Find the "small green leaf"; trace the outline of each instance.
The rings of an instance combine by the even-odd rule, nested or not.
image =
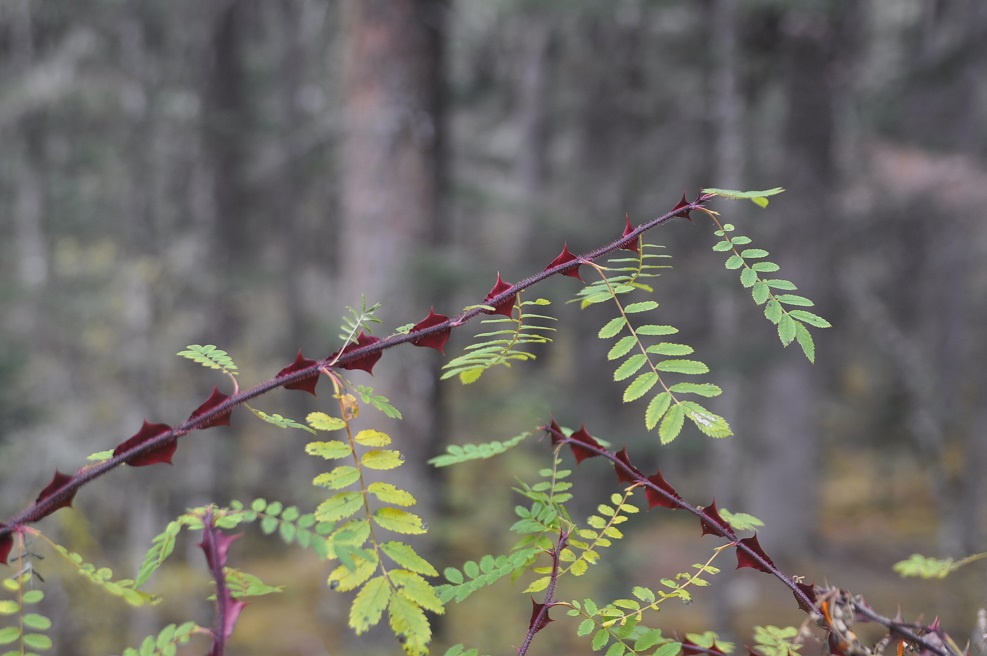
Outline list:
[[[770,279],[765,281],[768,286],[772,288],[787,291],[792,291],[797,290],[797,286],[790,281],[782,279]]]
[[[693,354],[694,350],[690,345],[667,342],[662,342],[658,344],[650,346],[646,349],[647,352],[666,356],[681,356]]]
[[[717,252],[724,252],[732,250],[734,247],[731,241],[725,240],[717,242],[713,247],[713,250]]]
[[[306,420],[309,425],[316,430],[329,431],[339,430],[345,428],[346,424],[342,419],[330,416],[321,412],[313,412],[307,415]]]
[[[770,295],[770,288],[762,281],[758,281],[753,285],[752,296],[756,304],[760,305],[766,302]]]
[[[718,385],[707,383],[702,383],[682,382],[671,386],[668,390],[674,394],[685,394],[690,393],[709,398],[718,396],[722,393],[722,389]]]
[[[363,495],[357,491],[345,491],[337,494],[321,503],[316,510],[315,515],[317,520],[321,522],[334,522],[351,516],[362,506],[363,500]]]
[[[426,610],[441,614],[443,610],[443,605],[437,595],[433,586],[417,573],[402,569],[398,569],[390,571],[390,576],[393,584],[401,593]]]
[[[778,324],[778,332],[780,340],[784,346],[788,346],[795,338],[796,334],[796,322],[787,314],[783,314]]]
[[[358,432],[354,437],[354,441],[362,446],[375,447],[386,446],[391,444],[392,440],[390,436],[382,431],[370,429],[366,429]]]
[[[808,311],[795,309],[790,311],[791,317],[797,320],[819,328],[828,328],[832,326],[827,320],[815,314]]]
[[[309,455],[319,456],[329,460],[342,458],[352,456],[352,449],[349,444],[338,440],[332,440],[330,441],[321,441],[311,442],[306,445],[305,450]]]
[[[604,647],[609,640],[609,632],[605,629],[599,629],[594,636],[591,643],[592,651],[598,651]]]
[[[25,634],[22,639],[24,645],[32,649],[39,650],[49,650],[53,645],[53,641],[49,636],[41,634]]]
[[[743,287],[748,288],[752,287],[758,280],[758,273],[749,267],[745,267],[741,272],[741,277],[740,277]]]
[[[639,353],[631,356],[618,367],[614,374],[614,381],[620,381],[628,378],[639,370],[648,360],[647,355]]]
[[[760,261],[762,262],[757,262],[751,265],[752,269],[760,273],[768,273],[777,271],[781,268],[775,263],[767,261]]]
[[[393,450],[376,449],[364,453],[361,459],[361,463],[367,468],[377,470],[388,470],[396,468],[403,464],[404,458],[399,451]]]
[[[11,600],[0,600],[0,615],[11,615],[21,612],[21,607],[17,601]]]
[[[667,392],[662,392],[654,397],[650,402],[646,410],[645,418],[646,420],[646,426],[648,430],[653,430],[667,410],[671,401],[671,395]]]
[[[48,630],[51,627],[52,623],[50,619],[42,615],[34,613],[28,613],[22,616],[21,620],[25,627],[35,630],[44,631]]]
[[[678,329],[671,326],[663,325],[645,325],[637,328],[635,332],[639,335],[644,336],[663,336],[675,334],[679,332]]]
[[[346,465],[337,467],[329,472],[320,474],[313,479],[313,485],[330,489],[342,489],[347,487],[358,481],[360,477],[360,470],[353,466]]]
[[[696,375],[708,373],[709,369],[707,365],[699,361],[682,359],[675,359],[671,360],[667,360],[657,363],[654,367],[659,371],[692,375]]]
[[[732,270],[741,268],[744,264],[744,260],[738,255],[734,254],[729,257],[725,263],[725,268]]]
[[[591,619],[587,618],[582,621],[577,629],[577,636],[584,637],[588,635],[593,631],[595,627],[595,622]]]
[[[764,312],[766,318],[775,324],[778,324],[783,314],[783,310],[780,304],[776,301],[772,299],[766,304]]]
[[[796,332],[796,338],[806,357],[811,363],[814,363],[815,353],[815,348],[812,336],[802,323],[796,322],[795,328]]]
[[[642,301],[629,304],[624,308],[624,312],[627,314],[639,313],[654,310],[660,305],[655,301]]]
[[[724,438],[732,435],[732,431],[726,421],[720,416],[710,412],[698,404],[691,401],[683,401],[681,404],[685,411],[685,415],[705,434],[715,438]]]
[[[740,255],[746,259],[757,259],[766,257],[770,254],[766,250],[757,248],[750,248],[742,251]]]
[[[627,354],[638,342],[636,336],[629,335],[620,339],[610,350],[607,356],[608,360],[615,360]]]
[[[623,396],[624,403],[638,399],[650,390],[659,380],[658,374],[652,371],[648,371],[638,376],[626,389]]]
[[[21,635],[21,628],[18,626],[11,626],[0,629],[0,645],[5,644],[9,644],[18,639]]]
[[[367,491],[383,502],[405,507],[414,505],[416,501],[413,495],[404,490],[398,488],[392,484],[376,481],[367,486]]]
[[[392,589],[386,577],[382,575],[373,578],[368,581],[356,596],[350,610],[349,625],[359,635],[378,624],[391,598]]]
[[[411,571],[430,576],[437,576],[438,573],[432,565],[418,554],[410,545],[395,541],[391,541],[380,544],[380,549],[397,564]]]
[[[373,513],[372,518],[377,524],[383,528],[404,534],[424,534],[427,530],[419,516],[397,508],[384,507],[378,509]]]
[[[811,307],[815,304],[809,299],[800,295],[788,294],[776,295],[777,301],[783,304],[807,307]]]
[[[599,331],[598,336],[601,339],[609,339],[614,337],[622,331],[627,324],[627,320],[622,316],[618,316],[611,320]]]
[[[684,410],[681,404],[677,404],[672,406],[667,412],[659,427],[659,437],[662,444],[667,444],[674,440],[682,430],[684,423]]]
[[[448,567],[443,570],[443,575],[447,580],[456,585],[464,583],[464,578],[463,573],[459,570],[452,567]]]

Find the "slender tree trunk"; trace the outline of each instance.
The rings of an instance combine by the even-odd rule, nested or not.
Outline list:
[[[342,233],[340,238],[343,299],[357,307],[363,294],[369,303],[382,302],[379,315],[387,329],[424,318],[436,293],[423,273],[422,259],[444,239],[441,200],[444,159],[444,129],[442,93],[442,62],[446,4],[438,0],[346,0],[343,4],[345,123],[342,166]],[[404,414],[404,421],[393,427],[396,440],[409,459],[403,473],[412,479],[408,486],[429,497],[428,482],[431,475],[423,461],[437,448],[441,431],[437,388],[432,369],[438,364],[434,354],[417,349],[404,349],[386,354],[387,364],[378,370],[370,384],[391,398]]]

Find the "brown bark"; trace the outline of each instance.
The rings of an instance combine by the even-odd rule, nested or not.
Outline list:
[[[438,0],[347,0],[343,5],[345,124],[342,165],[342,229],[339,243],[343,293],[339,301],[357,307],[363,294],[369,303],[382,302],[380,317],[388,328],[424,318],[428,311],[427,302],[437,302],[437,294],[422,274],[421,260],[443,240],[441,193],[444,161],[442,83],[443,36],[446,6]],[[405,474],[415,479],[416,492],[429,495],[423,484],[431,476],[423,462],[439,442],[438,391],[429,368],[437,365],[433,353],[389,352],[370,384],[389,397],[403,411],[405,420],[393,428],[409,458]]]

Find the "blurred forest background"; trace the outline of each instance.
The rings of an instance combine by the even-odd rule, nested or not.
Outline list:
[[[172,354],[193,343],[221,345],[238,361],[244,386],[271,376],[302,351],[314,359],[336,350],[344,307],[382,300],[380,334],[424,317],[429,306],[450,315],[484,297],[499,273],[512,282],[543,268],[563,246],[580,253],[619,235],[626,211],[637,225],[705,187],[788,190],[763,211],[740,201],[712,205],[771,255],[835,327],[816,332],[817,365],[786,349],[721,260],[708,221],[677,222],[648,235],[674,256],[656,288],[661,322],[675,323],[727,393],[716,404],[737,435],[719,442],[691,433],[661,450],[635,407],[623,408],[597,333],[604,316],[565,305],[576,284],[562,277],[538,289],[564,321],[554,343],[534,365],[490,372],[469,389],[431,379],[441,363],[428,348],[387,353],[374,378],[353,374],[392,398],[407,420],[390,428],[409,457],[407,469],[433,531],[451,546],[431,555],[449,565],[510,546],[497,529],[512,522],[512,476],[531,476],[549,460],[537,443],[489,466],[432,472],[422,462],[448,443],[506,438],[555,416],[656,462],[685,497],[752,513],[768,522],[760,541],[789,571],[850,588],[882,610],[943,615],[948,630],[967,635],[986,596],[984,567],[936,584],[897,581],[890,564],[916,551],[945,557],[983,550],[987,492],[987,340],[987,4],[981,0],[132,0],[0,0],[0,516],[8,517],[30,501],[58,469],[74,472],[92,452],[114,447],[147,419],[177,425],[222,379]],[[184,438],[174,466],[113,472],[39,527],[88,559],[131,577],[155,534],[187,506],[263,496],[314,507],[319,493],[309,484],[319,465],[303,454],[306,433],[281,431],[240,412],[232,425]],[[306,555],[251,536],[233,546],[235,564],[289,587],[281,599],[260,599],[244,612],[236,635],[237,653],[325,654],[358,649],[345,631],[346,602],[323,586],[328,569]],[[47,586],[60,653],[112,653],[170,621],[210,622],[202,556],[189,539],[171,572],[148,585],[172,600],[153,610],[132,611],[70,577]],[[733,578],[724,559],[721,585],[662,619],[666,631],[714,628],[747,642],[751,625],[802,621],[789,594],[749,571]],[[632,554],[585,578],[614,595],[709,557],[692,523],[655,511],[631,537]],[[527,624],[527,599],[505,585],[489,596],[450,610],[440,641],[464,641],[497,654],[518,643]],[[283,391],[258,400],[255,407],[297,418],[332,407],[325,389],[317,400]],[[612,488],[612,475],[586,462],[577,477],[585,504]],[[538,639],[579,652],[590,649],[557,624]],[[469,337],[456,332],[446,350],[457,353]]]

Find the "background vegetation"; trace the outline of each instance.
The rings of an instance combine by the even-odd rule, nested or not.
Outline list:
[[[690,473],[676,489],[713,491],[721,504],[765,519],[762,544],[789,569],[851,586],[868,597],[970,623],[946,628],[964,636],[984,599],[982,566],[949,587],[913,584],[889,590],[891,564],[916,550],[951,557],[983,549],[987,413],[982,326],[987,324],[985,205],[987,9],[979,0],[878,0],[868,3],[745,0],[579,2],[462,0],[451,2],[218,1],[0,0],[0,303],[0,515],[11,516],[57,467],[74,471],[90,453],[111,447],[144,419],[174,423],[207,396],[213,381],[174,354],[190,343],[217,343],[234,354],[246,380],[260,380],[281,368],[290,354],[333,352],[344,306],[381,300],[387,328],[418,320],[423,302],[447,313],[487,292],[492,274],[514,281],[555,256],[563,240],[576,252],[605,241],[627,212],[637,224],[689,189],[786,187],[770,211],[735,217],[836,326],[817,337],[818,365],[808,368],[797,351],[779,351],[760,317],[707,252],[709,235],[682,221],[659,231],[677,269],[658,281],[658,298],[728,393],[714,409],[729,418],[738,438],[722,441],[687,440],[661,453],[662,467]],[[435,496],[424,460],[448,442],[501,438],[544,420],[548,408],[639,444],[657,444],[633,413],[621,424],[619,392],[593,385],[607,363],[591,320],[529,365],[487,376],[466,394],[452,385],[434,386],[415,372],[439,363],[423,351],[377,387],[404,410],[409,482],[461,560],[498,549],[496,525],[518,500],[488,483],[509,472],[532,474],[545,465],[518,451],[496,468],[451,471],[449,496]],[[91,560],[138,566],[152,536],[184,509],[224,495],[307,498],[312,472],[296,436],[247,422],[198,436],[174,471],[120,472],[50,519],[46,531]],[[319,653],[350,638],[332,633],[346,607],[324,593],[324,574],[312,560],[274,558],[261,542],[250,570],[291,590],[262,612],[245,612],[236,637],[265,654],[270,627],[295,627],[281,653]],[[751,624],[799,621],[790,600],[740,576],[725,594],[668,616],[669,626],[723,627],[747,635]],[[108,606],[100,615],[65,614],[53,629],[58,643],[78,645],[79,653],[108,653],[166,621],[182,621],[201,596],[149,613]],[[458,622],[492,650],[505,639],[503,624],[527,625],[528,608],[508,602],[492,623],[488,608],[463,606]],[[639,534],[634,567],[683,570],[691,563],[692,525],[683,551],[652,552],[653,535]],[[284,393],[266,410],[300,418],[319,405]],[[48,591],[51,615],[89,591]],[[658,528],[666,541],[679,529],[670,519]],[[188,548],[188,568],[197,573],[201,554]],[[296,610],[315,606],[324,623]]]

